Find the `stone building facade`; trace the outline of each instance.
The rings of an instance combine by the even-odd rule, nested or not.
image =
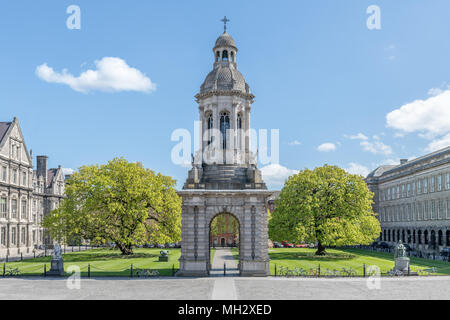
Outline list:
[[[267,188],[256,165],[256,155],[250,151],[250,112],[254,97],[242,74],[238,71],[236,59],[238,50],[234,41],[228,33],[224,32],[216,41],[213,51],[213,70],[209,73],[196,96],[201,124],[199,149],[192,158],[192,167],[183,188],[179,193],[182,198],[182,243],[179,276],[205,276],[209,274],[210,266],[210,223],[218,214],[227,213],[232,215],[239,221],[239,269],[242,276],[269,276],[269,267],[267,225],[268,216],[266,202],[271,193]]]
[[[391,166],[382,166],[370,173],[366,179],[366,183],[374,194],[374,211],[378,213],[382,230],[379,241],[386,242],[392,245],[401,240],[422,256],[438,255],[444,247],[450,247],[450,147],[443,149],[410,161],[402,160],[399,165]]]
[[[48,156],[37,156],[37,170],[33,170],[32,153],[28,151],[17,118],[10,122],[0,122],[0,257],[14,256],[31,253],[33,249],[49,243],[50,239],[46,235],[40,224],[44,216],[58,206],[64,195],[64,177],[61,167],[54,169],[48,169]]]

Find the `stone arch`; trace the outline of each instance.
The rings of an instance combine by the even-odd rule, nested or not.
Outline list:
[[[208,230],[208,254],[211,250],[211,240],[210,242],[211,234],[211,224],[215,218],[223,214],[228,214],[235,218],[238,223],[239,227],[239,241],[238,245],[239,255],[239,261],[241,256],[241,249],[243,234],[243,223],[241,214],[238,211],[236,207],[231,205],[232,206],[215,206],[211,214],[207,217],[206,221],[206,225]],[[211,270],[211,260],[208,266],[208,271]]]

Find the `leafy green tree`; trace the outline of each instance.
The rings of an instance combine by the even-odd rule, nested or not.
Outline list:
[[[290,177],[286,182],[281,192],[271,219],[269,221],[269,233],[270,239],[277,241],[285,240],[296,243],[305,242],[313,242],[318,244],[316,255],[326,255],[326,246],[337,246],[363,244],[369,244],[379,237],[381,230],[379,222],[372,208],[373,194],[369,189],[361,176],[348,173],[344,170],[336,166],[325,165],[312,170],[304,170]]]
[[[45,217],[43,224],[53,238],[66,243],[69,239],[80,238],[87,239],[97,243],[103,243],[114,242],[124,255],[132,254],[133,246],[143,244],[148,241],[155,243],[176,242],[180,240],[181,230],[181,200],[174,189],[175,181],[170,177],[159,174],[143,167],[141,163],[130,163],[122,158],[116,158],[103,165],[97,165],[83,166],[68,179],[66,190],[66,197],[58,208]]]

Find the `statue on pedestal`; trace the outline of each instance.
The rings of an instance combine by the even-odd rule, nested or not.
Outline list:
[[[62,276],[64,275],[64,265],[62,257],[62,253],[60,245],[57,242],[54,246],[53,250],[53,254],[51,262],[51,267],[50,271],[47,272],[47,275]]]
[[[395,261],[394,272],[399,271],[406,273],[408,272],[409,268],[410,259],[406,256],[406,248],[403,244],[401,240],[400,240],[396,247],[395,246],[394,257]]]

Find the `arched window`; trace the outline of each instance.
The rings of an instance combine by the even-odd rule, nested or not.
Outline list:
[[[231,50],[230,55],[231,61],[234,62],[234,52],[232,51]]]
[[[222,145],[223,149],[226,149],[227,145],[227,130],[230,129],[230,123],[229,114],[226,112],[222,112],[220,115],[220,130],[222,138]]]
[[[207,120],[208,137],[208,145],[211,144],[212,140],[212,136],[213,122],[213,115],[211,114],[209,114]]]
[[[222,61],[228,61],[228,51],[226,50],[225,49],[222,53]]]
[[[220,61],[220,53],[218,50],[216,53],[216,60],[217,62]]]
[[[418,244],[421,244],[422,242],[422,232],[420,229],[418,232]]]
[[[428,242],[428,232],[426,229],[424,232],[424,244],[426,244],[427,246]]]
[[[241,148],[242,132],[242,119],[241,114],[238,114],[237,117],[236,127],[237,129],[237,148],[239,149]]]
[[[441,246],[443,245],[443,233],[440,229],[438,232],[438,245]]]

